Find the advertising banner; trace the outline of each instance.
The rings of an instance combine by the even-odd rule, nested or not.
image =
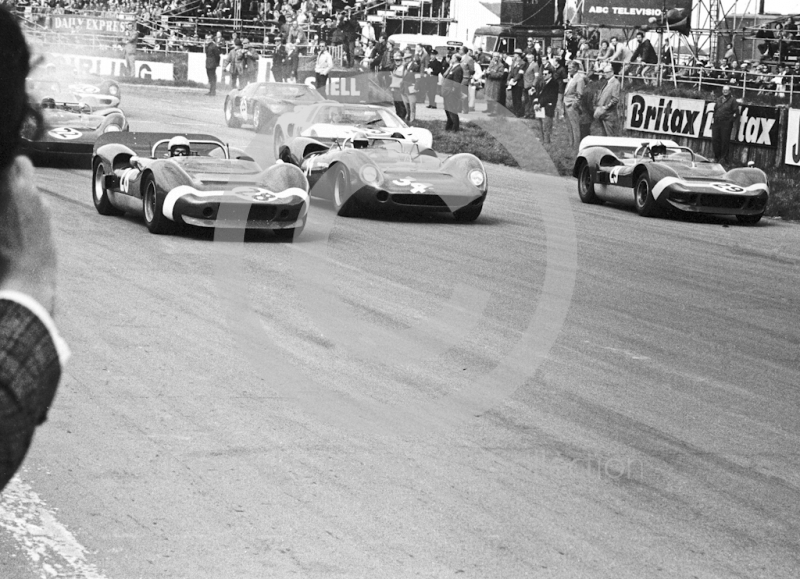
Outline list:
[[[660,19],[664,3],[660,0],[584,0],[583,4],[582,19],[582,24],[620,28],[646,27],[651,17]],[[685,9],[687,15],[692,9],[692,0],[676,0],[669,3],[669,9]]]
[[[53,15],[50,20],[52,29],[57,32],[69,32],[76,31],[80,33],[117,35],[124,36],[136,28],[136,20],[122,19],[111,17],[91,17],[68,15]]]
[[[628,98],[625,125],[626,129],[653,133],[698,138],[711,139],[712,135],[714,103],[698,99],[675,98],[649,94],[629,93]],[[739,109],[736,121],[733,142],[754,146],[776,148],[778,144],[780,119],[780,111],[775,108],[751,105],[742,105]]]
[[[122,77],[131,75],[125,60],[121,58],[104,57],[69,54],[49,53],[48,58],[56,62],[60,62],[71,69],[78,71],[79,75],[92,75]],[[160,80],[174,80],[174,65],[170,62],[155,62],[147,60],[140,60],[136,58],[134,75],[138,78]]]
[[[795,109],[791,108],[788,110],[787,129],[786,144],[784,162],[788,165],[800,166],[800,109]]]

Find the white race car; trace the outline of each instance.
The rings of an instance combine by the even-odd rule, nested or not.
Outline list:
[[[364,134],[369,138],[389,137],[417,142],[421,148],[432,148],[432,135],[429,130],[418,127],[410,127],[393,112],[384,107],[366,104],[344,104],[333,101],[326,101],[307,106],[299,107],[292,112],[284,114],[278,119],[273,131],[274,150],[277,159],[281,146],[291,139],[299,136],[313,138],[324,143],[331,143],[335,140],[344,140],[358,134]]]

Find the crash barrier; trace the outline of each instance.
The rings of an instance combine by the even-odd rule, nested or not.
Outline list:
[[[682,98],[632,92],[628,93],[622,113],[628,134],[645,138],[659,138],[665,135],[709,158],[714,156],[711,141],[715,103],[697,99]],[[785,166],[795,168],[800,175],[800,109],[742,104],[735,119],[731,135],[731,156],[744,164],[751,161],[757,166],[763,168]]]

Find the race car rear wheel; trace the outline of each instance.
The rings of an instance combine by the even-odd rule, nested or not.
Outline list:
[[[589,204],[603,204],[602,200],[598,198],[595,192],[593,178],[592,180],[591,170],[588,164],[584,162],[579,170],[578,183],[578,191],[580,200],[584,203]]]
[[[755,215],[736,215],[738,222],[743,225],[753,225],[757,223],[762,219],[763,213]]]
[[[95,159],[94,164],[92,186],[92,196],[95,207],[99,214],[108,216],[111,215],[122,215],[124,212],[118,209],[111,204],[105,184],[104,180],[106,175],[104,165],[100,159]]]
[[[226,122],[229,127],[235,128],[239,128],[241,125],[241,120],[236,117],[233,104],[233,99],[229,97],[226,97],[224,107],[224,111]]]
[[[253,120],[254,128],[257,133],[261,133],[266,132],[269,124],[269,114],[267,110],[262,106],[256,105],[253,112]]]
[[[641,217],[654,217],[660,215],[661,211],[652,193],[652,190],[647,173],[642,173],[636,181],[635,192],[635,202],[637,211]]]
[[[153,174],[149,174],[144,177],[142,184],[143,196],[143,210],[145,223],[150,233],[157,234],[163,234],[171,231],[174,224],[163,215],[163,197],[159,195]]]
[[[358,211],[357,201],[350,190],[350,184],[348,171],[346,167],[341,164],[335,165],[332,177],[333,187],[333,200],[335,209],[338,215],[344,217],[353,217],[357,215]]]
[[[284,143],[284,137],[282,129],[280,127],[276,127],[274,133],[273,141],[274,147],[274,154],[276,160],[280,158],[280,149]]]

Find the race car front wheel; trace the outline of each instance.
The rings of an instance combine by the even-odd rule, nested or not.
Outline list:
[[[596,194],[589,164],[584,162],[581,167],[578,178],[578,191],[580,200],[584,203],[589,204],[602,204],[603,200],[599,199]]]
[[[753,225],[757,223],[762,219],[763,213],[762,214],[752,215],[736,215],[738,222],[743,225]]]
[[[142,184],[142,188],[144,192],[143,201],[143,210],[145,223],[150,233],[157,234],[162,234],[170,232],[174,224],[163,215],[163,197],[158,195],[155,179],[152,174],[147,174],[143,180]]]
[[[649,179],[646,173],[642,173],[636,181],[635,196],[636,209],[640,216],[647,217],[654,217],[660,214],[661,210],[652,194],[652,190]]]
[[[284,137],[282,129],[279,127],[277,127],[274,132],[273,142],[274,146],[274,154],[276,160],[280,158],[280,150],[284,143]]]
[[[118,209],[111,204],[105,184],[105,177],[106,175],[104,165],[100,159],[95,159],[94,164],[92,187],[92,196],[95,207],[99,214],[108,216],[113,215],[122,215],[124,212]]]
[[[338,215],[344,217],[353,217],[357,215],[358,211],[357,202],[350,190],[350,183],[347,169],[343,164],[338,164],[334,167],[333,178],[333,198],[335,209]]]
[[[239,128],[241,125],[241,121],[235,115],[233,101],[233,99],[228,97],[225,101],[224,107],[224,111],[226,122],[229,127],[235,128]]]
[[[254,109],[253,116],[253,120],[254,128],[257,133],[263,133],[267,130],[269,123],[269,114],[263,106],[256,105]]]

